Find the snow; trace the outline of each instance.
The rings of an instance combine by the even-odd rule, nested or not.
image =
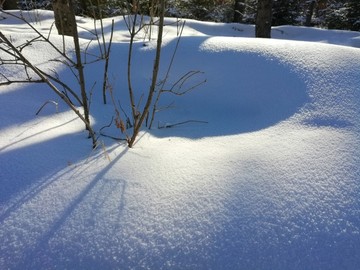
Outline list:
[[[128,149],[125,144],[105,137],[99,137],[100,146],[92,151],[81,121],[43,84],[14,84],[0,88],[0,265],[0,269],[357,269],[360,262],[360,150],[360,53],[358,44],[360,33],[287,26],[274,27],[272,40],[252,38],[255,27],[246,25],[211,23],[188,20],[169,76],[168,87],[189,70],[202,71],[188,83],[193,85],[206,79],[206,83],[185,95],[178,97],[164,95],[160,104],[165,106],[174,101],[175,107],[157,114],[155,128],[142,131],[134,148]],[[115,18],[115,34],[112,48],[110,80],[117,98],[122,98],[124,110],[129,110],[126,101],[126,59],[129,37],[122,18]],[[87,84],[89,88],[97,81],[91,102],[92,118],[96,132],[109,123],[114,113],[112,105],[101,105],[102,63],[86,65]],[[135,42],[134,71],[134,86],[141,94],[149,85],[155,41],[140,38]],[[43,43],[34,43],[34,47],[27,49],[26,54],[43,68],[54,69],[70,85],[77,86],[69,71],[56,62],[48,61],[55,54]],[[177,41],[175,20],[168,18],[165,30],[161,75],[165,74]],[[8,18],[0,21],[2,31],[17,43],[33,35],[22,22]],[[31,11],[23,16],[36,17],[35,27],[47,35],[53,21],[51,11]],[[93,20],[78,17],[83,46],[93,37],[87,29],[94,29]],[[35,113],[47,99],[59,102],[59,112],[49,103],[37,117]],[[22,75],[15,70],[0,65],[0,72],[15,77]],[[195,121],[169,128],[156,129],[158,125],[175,124],[188,120]],[[51,40],[61,48],[63,39],[52,33]],[[119,136],[119,131],[108,127],[107,134]],[[90,42],[89,51],[97,52],[96,42]],[[66,39],[66,48],[71,53],[71,39]],[[109,19],[104,21],[107,30],[111,23]]]

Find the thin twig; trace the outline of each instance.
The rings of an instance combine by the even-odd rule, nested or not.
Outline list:
[[[36,113],[37,116],[46,105],[52,103],[50,104],[54,104],[56,109],[56,113],[58,113],[58,103],[52,100],[49,100],[45,102],[39,109]]]
[[[111,122],[107,125],[106,125],[101,128],[100,128],[99,132],[100,136],[107,137],[113,139],[117,141],[127,141],[127,139],[123,138],[121,138],[109,135],[104,133],[103,130],[103,129],[111,127],[112,123],[113,123],[114,117],[112,117]]]
[[[23,55],[11,42],[0,30],[0,37],[17,55],[20,60],[24,62],[24,64],[37,74],[64,102],[68,105],[83,122],[85,124],[86,128],[89,132],[89,137],[93,138],[92,139],[92,145],[94,149],[96,146],[96,141],[95,134],[90,124],[90,123],[79,111],[71,102],[68,97],[57,88],[46,76]]]
[[[114,20],[112,20],[111,33],[111,34],[108,47],[106,49],[105,42],[103,26],[101,26],[102,28],[102,33],[105,50],[105,62],[103,82],[103,101],[105,105],[106,103],[106,91],[108,80],[108,71],[110,56],[111,47],[112,43],[114,28]]]
[[[185,94],[197,87],[206,82],[206,79],[184,90],[180,91],[183,86],[187,80],[188,80],[195,75],[199,74],[199,73],[203,74],[203,72],[197,71],[189,71],[184,75],[176,82],[173,85],[169,90],[163,89],[160,90],[160,92],[169,92],[175,95],[176,95],[180,96]],[[175,86],[177,90],[173,90],[175,89]]]
[[[37,30],[32,24],[28,22],[25,18],[17,16],[17,15],[7,12],[3,10],[2,11],[3,13],[18,19],[24,22],[37,34],[47,42],[48,42],[51,47],[53,48],[60,54],[70,62],[74,65],[76,65],[76,63],[63,52],[62,52],[46,37]]]
[[[181,122],[180,122],[173,124],[165,124],[164,126],[160,126],[160,122],[158,125],[158,129],[171,128],[176,126],[185,124],[190,123],[199,123],[208,124],[208,122],[207,121],[195,120],[189,120]]]

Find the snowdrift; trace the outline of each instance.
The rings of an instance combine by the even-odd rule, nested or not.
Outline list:
[[[44,101],[57,98],[43,85],[12,85],[0,89],[0,247],[0,269],[356,269],[360,263],[360,150],[360,50],[351,46],[360,35],[354,32],[322,30],[287,26],[274,28],[274,40],[252,39],[253,27],[235,24],[219,24],[189,21],[186,25],[169,79],[168,86],[189,70],[202,71],[189,85],[206,79],[206,83],[181,97],[164,95],[161,104],[165,106],[174,101],[175,108],[158,113],[156,120],[160,126],[191,120],[197,121],[168,128],[144,130],[134,148],[130,150],[122,143],[101,136],[99,140],[104,146],[93,151],[80,122],[60,101],[58,114],[50,105],[38,116],[33,115]],[[116,18],[116,28],[111,65],[113,86],[119,99],[126,88],[124,77],[128,37],[122,18]],[[134,84],[140,96],[149,83],[154,43],[140,38],[135,45],[134,65],[136,77]],[[92,116],[96,131],[108,124],[114,112],[110,105],[102,106],[100,88],[96,88],[92,100]],[[48,53],[41,43],[26,53],[44,67],[57,70],[58,74],[72,83],[71,74],[56,63],[45,61]],[[176,25],[169,24],[166,29],[161,72],[164,76],[176,42]],[[26,26],[15,20],[5,19],[0,22],[2,31],[20,40]],[[52,13],[36,11],[39,29],[48,34],[52,20]],[[89,86],[101,78],[100,64],[86,67]],[[84,44],[88,44],[89,32],[84,30],[93,28],[93,21],[78,17]],[[0,65],[1,72],[17,77],[17,72]],[[118,130],[110,128],[106,132],[119,135]],[[63,41],[54,36],[54,43]],[[110,19],[104,24],[109,30]]]

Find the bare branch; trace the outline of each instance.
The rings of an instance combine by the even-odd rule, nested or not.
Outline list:
[[[189,120],[181,122],[180,122],[173,124],[167,124],[169,123],[162,125],[161,126],[159,122],[158,125],[158,129],[169,128],[175,127],[176,126],[185,124],[190,123],[199,123],[208,124],[208,122],[207,121],[195,120]]]
[[[44,107],[48,104],[54,104],[56,109],[56,113],[58,113],[58,103],[52,100],[49,100],[45,102],[39,109],[36,113],[36,115],[38,115]]]
[[[174,101],[172,102],[171,103],[167,105],[162,107],[158,107],[156,108],[156,112],[160,112],[166,110],[175,108],[174,104],[176,103]]]
[[[168,67],[164,80],[162,81],[161,88],[159,89],[163,89],[165,84],[167,80],[171,69],[173,64],[180,40],[182,36],[182,32],[184,28],[186,21],[184,21],[182,25],[179,37],[178,37],[174,51]],[[149,129],[151,129],[154,120],[155,114],[155,113],[157,110],[157,105],[159,101],[161,95],[161,91],[159,91],[156,98],[154,103],[150,122]]]
[[[176,82],[173,85],[169,90],[163,89],[159,91],[164,92],[169,92],[175,95],[176,95],[180,96],[185,94],[206,82],[206,79],[194,85],[183,90],[182,89],[185,83],[194,76],[198,74],[203,74],[203,72],[197,71],[189,71],[184,75]]]
[[[132,147],[138,134],[143,123],[145,119],[148,115],[155,91],[159,70],[160,65],[161,49],[162,44],[163,32],[165,12],[165,0],[160,0],[160,4],[159,17],[160,17],[158,33],[156,50],[154,63],[153,67],[153,71],[151,84],[145,106],[144,106],[143,110],[139,116],[139,118],[134,117],[134,123],[133,134],[131,138],[128,142],[128,147]]]
[[[104,35],[103,26],[101,26],[102,28],[102,34],[104,47],[105,53],[105,62],[103,82],[103,101],[105,105],[106,103],[106,92],[108,80],[108,71],[110,56],[110,54],[112,42],[114,30],[114,20],[112,20],[111,31],[111,33],[108,47],[106,49],[105,43],[105,39]]]
[[[45,71],[41,71],[42,73],[53,81],[57,83],[62,86],[65,90],[65,92],[64,94],[68,97],[67,93],[66,91],[70,92],[75,99],[76,99],[79,104],[79,105],[83,106],[82,102],[77,94],[65,83],[60,79],[57,77],[56,77],[44,72]]]
[[[7,15],[11,16],[22,21],[27,24],[30,28],[44,40],[54,49],[71,63],[74,65],[76,65],[76,63],[63,52],[58,49],[50,40],[41,33],[30,23],[24,18],[3,10],[2,11],[3,13]]]
[[[89,132],[89,137],[93,138],[92,139],[94,149],[96,146],[96,141],[95,134],[90,124],[90,123],[79,111],[71,102],[68,97],[57,88],[45,75],[26,58],[11,42],[0,30],[0,37],[17,55],[20,60],[24,62],[24,64],[37,74],[62,100],[69,106],[69,108],[73,110],[78,117],[82,120],[86,127]]]
[[[100,128],[99,132],[101,136],[107,137],[117,141],[126,141],[129,139],[121,138],[109,135],[104,133],[103,130],[106,128],[110,128],[112,125],[114,118],[115,117],[112,117],[111,121],[108,125],[102,126],[104,127]]]

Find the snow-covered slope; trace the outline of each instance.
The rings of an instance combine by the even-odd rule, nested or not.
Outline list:
[[[189,70],[201,71],[190,83],[207,82],[182,97],[164,96],[160,104],[165,106],[174,101],[175,108],[158,113],[155,126],[195,120],[172,128],[144,130],[134,148],[129,149],[122,143],[103,137],[98,138],[104,146],[92,151],[82,125],[71,111],[44,86],[38,84],[26,85],[12,85],[0,88],[0,243],[0,269],[356,269],[360,263],[360,91],[360,52],[352,43],[360,34],[354,32],[334,31],[284,26],[273,29],[275,38],[270,40],[253,39],[253,26],[187,21],[169,78],[169,86]],[[111,80],[115,95],[122,98],[127,93],[125,73],[128,37],[122,18],[116,18],[111,67]],[[134,86],[140,93],[148,87],[155,41],[139,39],[135,45],[134,72]],[[96,131],[109,123],[114,111],[111,105],[101,105],[101,90],[98,82],[93,93],[92,116]],[[42,43],[36,43],[27,55],[45,67],[55,70],[71,84],[71,74],[57,63],[45,61],[51,54]],[[176,24],[170,24],[166,28],[161,74],[164,75],[176,44]],[[21,31],[26,27],[16,20],[5,19],[0,22],[2,31],[16,40],[26,37]],[[37,12],[38,28],[47,34],[52,22],[51,12]],[[86,66],[89,86],[101,78],[100,63]],[[91,20],[79,18],[84,45],[91,36],[84,28],[94,28]],[[37,117],[33,114],[48,99],[59,101],[59,114],[49,105]],[[0,71],[16,77],[15,71],[0,65]],[[119,136],[117,129],[107,128],[106,133]],[[53,35],[52,39],[62,47],[62,39]],[[95,43],[88,48],[96,51]]]

